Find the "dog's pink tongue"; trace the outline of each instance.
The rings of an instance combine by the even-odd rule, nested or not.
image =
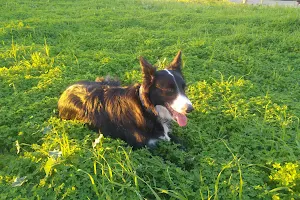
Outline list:
[[[184,127],[182,126],[186,126],[187,122],[187,117],[185,115],[178,113],[177,112],[176,118],[177,122],[179,125],[179,126]]]

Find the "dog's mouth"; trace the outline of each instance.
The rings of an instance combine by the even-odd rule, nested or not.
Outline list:
[[[176,111],[168,104],[166,104],[166,106],[168,110],[171,114],[173,118],[173,120],[177,122],[179,126],[182,126],[180,127],[186,126],[187,122],[187,118],[184,112],[184,114],[182,113],[180,113]]]

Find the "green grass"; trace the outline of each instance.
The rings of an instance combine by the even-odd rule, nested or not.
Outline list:
[[[272,199],[298,199],[300,194],[300,131],[299,127],[300,107],[300,10],[296,8],[249,6],[224,4],[213,5],[187,2],[144,0],[63,0],[11,0],[0,2],[0,185],[0,199]],[[57,115],[57,101],[63,90],[70,84],[82,79],[93,80],[97,77],[109,74],[120,78],[125,85],[141,80],[138,59],[140,55],[162,67],[171,60],[179,49],[183,50],[184,74],[189,87],[188,94],[196,109],[189,117],[188,126],[183,128],[174,125],[173,131],[185,144],[187,148],[184,152],[173,143],[162,142],[151,152],[146,148],[134,151],[119,140],[103,137],[94,149],[91,143],[99,136],[77,121],[61,121]]]

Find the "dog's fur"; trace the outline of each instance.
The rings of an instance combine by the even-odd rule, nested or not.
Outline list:
[[[114,138],[119,138],[125,141],[133,147],[138,148],[148,145],[154,145],[157,140],[161,139],[169,141],[169,125],[172,120],[177,121],[180,126],[185,126],[187,122],[186,113],[193,110],[192,104],[186,96],[184,90],[185,85],[181,70],[181,52],[179,51],[177,55],[167,69],[158,71],[141,56],[140,60],[143,76],[143,80],[142,84],[136,84],[126,87],[121,87],[119,81],[111,78],[97,78],[95,82],[82,81],[68,87],[61,96],[58,102],[59,116],[63,119],[73,119],[80,120],[88,124],[97,129],[106,136],[110,136]]]

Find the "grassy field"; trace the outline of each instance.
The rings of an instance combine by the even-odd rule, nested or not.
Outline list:
[[[142,0],[0,0],[0,199],[192,199],[300,199],[300,131],[299,127],[300,107],[300,10],[296,8],[249,6],[224,4],[209,5],[189,2]],[[146,148],[134,151],[121,141],[103,137],[94,149],[91,143],[99,136],[77,121],[61,121],[57,115],[57,101],[63,90],[70,84],[83,79],[90,80],[109,74],[120,78],[125,85],[141,81],[140,67],[137,58],[142,55],[162,69],[173,57],[180,48],[183,52],[184,72],[188,85],[188,95],[195,106],[195,111],[190,115],[187,127],[181,128],[174,124],[173,132],[186,146],[185,151],[170,143],[162,142],[152,151]]]

